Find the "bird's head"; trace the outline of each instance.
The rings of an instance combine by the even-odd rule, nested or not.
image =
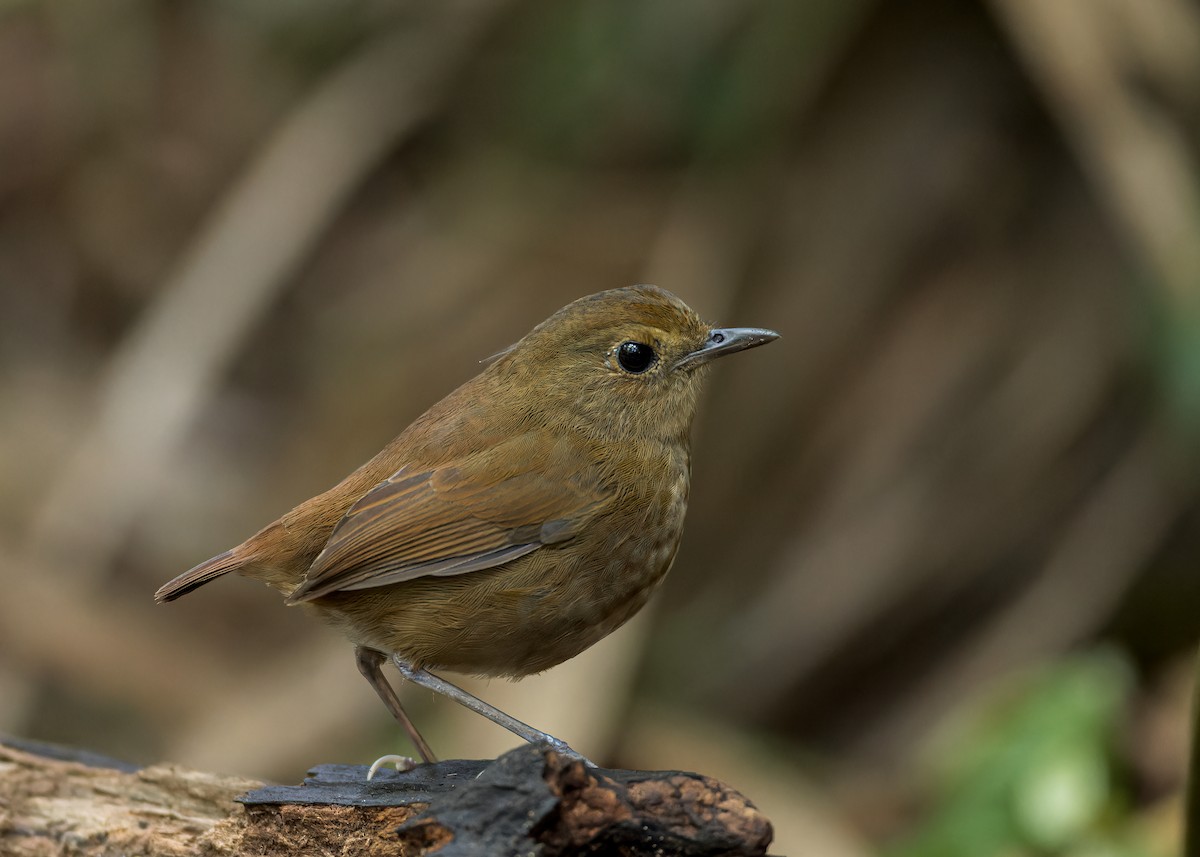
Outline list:
[[[706,323],[674,294],[655,286],[641,285],[600,292],[574,301],[549,317],[498,357],[492,369],[505,376],[505,382],[529,390],[529,404],[554,405],[537,409],[557,419],[571,420],[579,430],[598,437],[686,437],[696,411],[699,391],[709,363],[715,358],[768,343],[779,336],[773,331],[756,328],[721,328]]]

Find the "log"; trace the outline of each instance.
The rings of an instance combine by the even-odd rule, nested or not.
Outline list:
[[[539,747],[524,746],[491,761],[446,761],[405,772],[383,771],[367,782],[365,766],[319,765],[300,786],[283,786],[162,765],[141,768],[80,751],[6,738],[0,741],[0,853],[36,857],[48,855],[216,855],[301,853],[462,857],[469,855],[527,854],[542,857],[583,853],[637,855],[764,855],[773,835],[770,823],[745,797],[714,779],[695,773],[597,769]]]

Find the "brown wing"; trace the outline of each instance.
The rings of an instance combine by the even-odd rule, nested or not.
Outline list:
[[[609,496],[603,488],[595,466],[581,450],[567,443],[539,444],[536,436],[522,435],[483,453],[425,471],[404,467],[363,496],[345,516],[289,601],[293,603],[317,598],[334,592],[379,587],[427,575],[448,576],[499,566],[546,545],[573,538]]]

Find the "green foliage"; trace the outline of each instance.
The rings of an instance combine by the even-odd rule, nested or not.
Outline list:
[[[923,826],[887,852],[892,857],[946,857],[1037,854],[1126,857],[1148,857],[1151,853],[1130,827],[1123,789],[1114,764],[1114,737],[1133,683],[1130,669],[1122,658],[1104,649],[1045,666],[1006,683],[994,697],[964,713],[960,722],[948,730],[936,748],[932,811]]]
[[[1157,306],[1155,338],[1151,353],[1156,359],[1159,380],[1172,422],[1185,437],[1193,438],[1200,425],[1200,314],[1182,302],[1177,306]]]

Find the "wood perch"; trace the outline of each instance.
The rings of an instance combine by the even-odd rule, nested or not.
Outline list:
[[[19,855],[213,855],[306,853],[372,855],[561,855],[582,853],[636,855],[764,855],[772,838],[772,826],[745,797],[712,778],[692,773],[592,769],[547,750],[527,745],[492,761],[446,761],[402,773],[384,771],[368,783],[364,766],[318,765],[301,786],[278,786],[164,765],[139,768],[84,752],[8,739],[0,743],[0,853]]]

